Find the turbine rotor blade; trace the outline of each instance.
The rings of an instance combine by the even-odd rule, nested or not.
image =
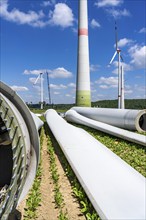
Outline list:
[[[124,61],[122,56],[120,54],[121,61],[123,62]]]
[[[117,27],[116,20],[115,23],[115,38],[116,50],[118,49],[118,38]]]
[[[35,85],[40,77],[40,73],[33,84]]]
[[[117,53],[117,52],[116,50],[109,64],[111,64],[113,61]]]

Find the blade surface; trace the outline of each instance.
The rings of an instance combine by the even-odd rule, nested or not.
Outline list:
[[[35,85],[40,77],[40,73],[33,84]]]
[[[113,61],[117,53],[117,52],[116,50],[109,64],[111,64]]]

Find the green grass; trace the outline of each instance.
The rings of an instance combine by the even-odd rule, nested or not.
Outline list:
[[[59,179],[60,175],[59,177],[58,168],[56,162],[55,155],[54,142],[53,142],[51,137],[52,137],[51,133],[48,127],[45,122],[45,130],[47,138],[48,151],[49,155],[50,166],[50,170],[52,178],[54,185],[54,200],[56,205],[57,206],[55,207],[59,209],[59,213],[58,220],[68,220],[68,213],[63,211],[64,203],[64,199],[62,194],[60,190]]]
[[[26,206],[24,216],[24,220],[28,220],[32,219],[33,220],[37,218],[37,212],[36,212],[39,205],[40,205],[41,199],[40,187],[42,174],[42,170],[41,159],[40,157],[40,162],[38,167],[36,177],[34,181],[33,185],[28,195],[28,197],[26,201]],[[43,142],[44,133],[44,129],[42,127],[40,137],[40,146],[42,146]]]
[[[35,108],[30,108],[31,109],[29,110],[35,114],[41,114],[45,113],[48,109],[43,109],[43,110]],[[64,113],[69,109],[58,109],[55,111],[59,112]]]
[[[58,219],[59,220],[69,220],[67,216],[68,214],[66,210],[65,214],[61,209]]]
[[[45,113],[46,110],[42,109],[30,108],[30,111],[36,114],[40,114]]]

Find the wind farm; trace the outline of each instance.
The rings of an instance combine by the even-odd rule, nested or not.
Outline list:
[[[14,86],[10,86],[2,80],[0,82],[0,219],[5,220],[31,219],[48,220],[101,220],[122,220],[133,219],[131,220],[145,219],[145,178],[146,174],[145,169],[146,125],[146,109],[142,108],[130,109],[126,108],[126,102],[125,97],[127,85],[125,85],[124,79],[125,69],[132,68],[125,63],[125,58],[123,50],[119,49],[127,40],[118,40],[118,36],[117,23],[115,23],[115,52],[109,64],[112,67],[108,68],[109,72],[114,64],[117,68],[115,71],[117,75],[112,85],[112,77],[107,78],[103,76],[98,79],[96,84],[105,89],[116,89],[117,102],[115,107],[111,108],[109,105],[105,108],[98,106],[93,106],[93,83],[91,73],[95,67],[90,62],[90,57],[91,53],[89,40],[90,40],[89,24],[90,18],[88,14],[91,6],[91,2],[87,0],[78,0],[77,8],[78,16],[78,30],[76,33],[77,46],[76,55],[76,83],[68,83],[68,87],[72,87],[75,94],[73,106],[61,112],[53,106],[55,88],[59,97],[61,89],[67,90],[67,86],[63,84],[64,81],[73,76],[72,72],[66,70],[62,67],[52,70],[48,68],[43,68],[23,71],[25,76],[31,74],[35,76],[30,78],[30,86],[39,92],[31,95],[31,99],[39,101],[39,108],[35,109],[20,97]],[[27,14],[16,8],[10,12],[8,6],[8,1],[0,4],[2,11],[1,15],[3,19],[10,13],[9,21],[15,11],[15,16],[24,15],[29,21],[29,25],[35,27],[40,24],[44,29],[47,25],[62,24],[63,28],[73,25],[73,14],[67,3],[57,3],[53,1],[43,1],[40,7],[55,7],[54,12],[50,11],[48,23],[44,20],[45,10],[41,11],[37,14],[30,10]],[[112,6],[116,8],[119,1],[109,1],[101,0],[95,2],[95,6],[99,8]],[[61,76],[63,82],[57,85],[51,82]],[[136,45],[128,50],[133,50],[131,63],[134,67],[134,60],[136,55],[133,56]],[[65,10],[61,16],[57,17],[59,9]],[[91,23],[95,27],[100,25],[93,19]],[[66,13],[70,18],[67,24],[64,18]],[[71,97],[66,91],[63,98],[65,103],[65,97]],[[48,99],[48,106],[44,101]],[[54,55],[50,53],[50,59]],[[127,12],[123,11],[124,17]],[[134,42],[128,41],[129,45]],[[118,61],[115,60],[117,54]],[[23,90],[28,90],[24,86]]]

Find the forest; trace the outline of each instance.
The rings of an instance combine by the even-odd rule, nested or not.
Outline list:
[[[125,99],[125,108],[128,109],[146,109],[146,99]],[[107,108],[117,108],[118,104],[118,100],[99,100],[101,101],[92,102],[91,105],[92,107]],[[44,102],[44,110],[52,108],[56,110],[67,110],[76,105],[74,104],[54,104],[52,103],[51,105]],[[27,104],[30,109],[38,109],[40,108],[40,104],[28,104],[27,102]]]
[[[128,109],[146,109],[146,99],[125,99],[125,108]],[[118,104],[118,101],[116,100],[100,100],[102,101],[92,102],[92,107],[97,107],[97,106],[101,108],[117,108]]]

